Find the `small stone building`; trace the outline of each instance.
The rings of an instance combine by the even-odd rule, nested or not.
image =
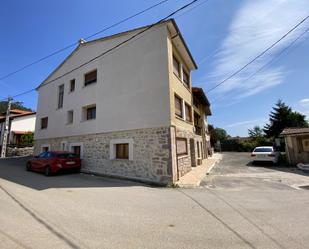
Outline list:
[[[286,150],[288,162],[293,165],[295,165],[299,163],[309,163],[309,128],[287,128],[286,130],[285,128],[281,134],[284,136],[286,146]]]

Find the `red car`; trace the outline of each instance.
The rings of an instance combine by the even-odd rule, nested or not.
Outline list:
[[[42,153],[34,158],[29,160],[26,167],[27,171],[34,171],[43,172],[47,176],[63,171],[72,171],[79,172],[81,167],[81,160],[78,155],[75,154],[70,152],[58,151],[48,151]]]

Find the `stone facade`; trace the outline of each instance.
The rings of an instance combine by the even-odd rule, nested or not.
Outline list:
[[[67,150],[70,150],[70,144],[78,143],[82,144],[82,170],[86,172],[112,176],[124,177],[132,179],[136,179],[150,182],[166,184],[173,182],[173,173],[172,164],[170,127],[163,127],[159,128],[152,128],[113,132],[87,135],[35,140],[35,154],[39,154],[43,145],[49,145],[49,150],[62,150],[62,142],[67,143]],[[132,160],[114,159],[110,158],[111,149],[110,142],[119,139],[129,139],[133,141],[133,156]]]
[[[199,157],[200,159],[201,155],[200,153],[200,158],[198,155],[197,142],[202,142],[202,137],[198,135],[195,134],[195,133],[185,129],[181,129],[180,127],[176,127],[175,129],[176,133],[176,138],[186,138],[187,140],[187,144],[188,154],[186,155],[178,156],[177,158],[178,178],[184,175],[190,171],[191,171],[191,167],[193,167],[197,166],[197,160]],[[172,140],[174,145],[173,145],[176,151],[176,146],[175,141]]]

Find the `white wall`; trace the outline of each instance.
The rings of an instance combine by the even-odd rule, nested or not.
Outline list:
[[[45,86],[39,88],[35,139],[59,137],[115,131],[166,126],[170,125],[169,94],[167,50],[167,25],[161,25],[145,32],[139,38],[108,54],[72,73]],[[103,41],[97,41],[81,47],[49,80],[65,73],[114,46],[135,33],[125,35]],[[95,103],[97,111],[96,120],[82,121],[82,107]],[[87,87],[83,86],[84,73],[96,68],[98,72],[98,82]],[[62,109],[57,110],[57,96],[58,88],[60,84],[65,84],[64,104]],[[74,110],[74,124],[66,125],[68,110]],[[40,119],[48,115],[48,129],[40,130]],[[69,93],[69,81],[75,77],[75,92]]]
[[[30,115],[19,117],[14,118],[11,123],[11,131],[29,131],[34,132],[35,128],[36,119],[36,115],[34,114],[32,115]]]

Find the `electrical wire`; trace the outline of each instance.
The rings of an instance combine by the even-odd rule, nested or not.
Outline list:
[[[43,84],[44,86],[49,84],[73,72],[88,64],[105,55],[109,53],[127,43],[140,35],[144,33],[153,27],[161,23],[162,23],[176,14],[180,12],[189,7],[195,3],[199,1],[200,0],[194,0],[190,2],[177,9],[165,17],[154,23],[150,25],[141,31],[139,32],[127,39],[104,52],[82,64],[63,74],[57,77],[52,80],[48,81]],[[22,92],[16,95],[12,96],[12,98],[16,98],[20,96],[24,95],[36,90],[36,88],[35,88]]]
[[[207,92],[208,93],[214,90],[223,84],[236,75],[242,71],[270,50],[286,37],[309,18],[309,14],[291,29],[286,33],[279,39],[275,42],[273,43],[263,51],[250,61],[239,69],[223,80],[219,83],[214,86],[215,87],[210,88]]]
[[[47,59],[66,50],[75,46],[79,43],[75,42],[71,44],[55,51],[50,54],[43,57],[30,63],[25,65],[20,68],[5,75],[0,77],[0,80],[3,80],[24,70]],[[163,0],[143,10],[136,13],[117,22],[97,32],[86,37],[84,39],[88,39],[93,37],[108,30],[117,26],[123,23],[140,15],[164,3],[170,1],[168,0]]]
[[[280,57],[294,45],[300,39],[309,31],[309,28],[306,29],[306,30],[299,35],[289,44],[284,48],[276,55],[269,61],[265,64],[243,81],[239,84],[243,84],[256,75],[261,72],[269,66],[275,62],[280,59]],[[212,104],[224,98],[227,95],[224,95],[217,98],[211,102]],[[287,52],[286,55],[288,54]]]

